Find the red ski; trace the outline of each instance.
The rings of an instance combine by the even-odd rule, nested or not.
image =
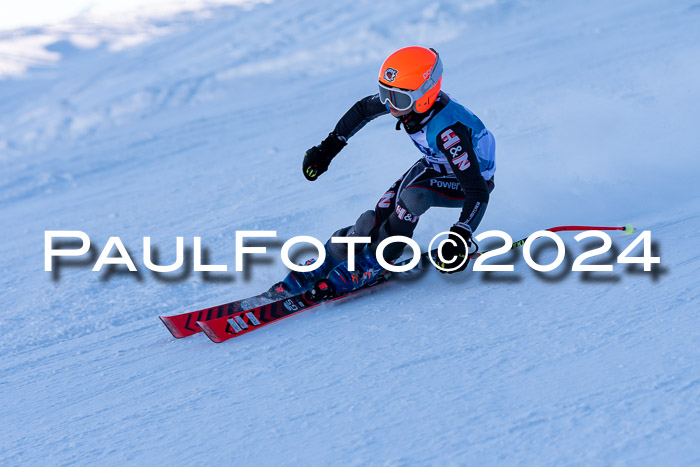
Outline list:
[[[343,295],[327,297],[314,300],[312,290],[304,293],[244,311],[206,321],[198,321],[197,324],[213,342],[218,343],[237,337],[282,319],[329,302],[341,299],[387,282],[389,276],[385,275],[375,282]]]
[[[350,292],[339,295],[332,295],[328,293],[332,289],[321,280],[312,290],[290,297],[285,298],[251,309],[209,320],[197,321],[197,325],[201,327],[205,334],[214,342],[219,343],[244,334],[300,312],[333,301],[344,298],[385,283],[392,277],[392,272],[386,271],[375,282],[366,285]],[[435,250],[430,253],[426,252],[421,255],[421,265],[424,265],[429,254],[436,254]],[[417,271],[413,270],[402,273],[400,275],[409,276]],[[409,263],[410,258],[395,264],[399,266]]]
[[[280,288],[278,283],[268,291],[253,297],[238,300],[228,303],[212,307],[171,316],[158,316],[163,323],[175,338],[183,338],[200,332],[203,330],[197,325],[197,321],[206,321],[227,316],[262,305],[289,296]]]

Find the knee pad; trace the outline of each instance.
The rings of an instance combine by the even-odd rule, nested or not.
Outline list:
[[[357,236],[370,236],[374,227],[375,229],[376,219],[375,210],[368,210],[359,216],[354,226],[350,230],[348,235]]]
[[[415,225],[419,219],[419,215],[416,215],[408,206],[404,205],[403,201],[399,201],[396,205],[395,211],[384,224],[389,223],[391,224],[391,229],[399,235],[403,235],[403,232],[411,232],[415,229]]]
[[[411,217],[416,217],[416,218],[426,212],[431,206],[431,199],[427,195],[426,190],[421,188],[412,187],[406,189],[401,192],[400,197],[397,201],[396,206],[398,215],[398,209],[400,205],[406,212],[411,213]]]

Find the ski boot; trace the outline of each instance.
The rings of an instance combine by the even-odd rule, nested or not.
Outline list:
[[[337,265],[327,276],[325,281],[321,284],[317,284],[317,288],[322,285],[326,285],[330,287],[330,293],[337,295],[341,295],[352,291],[376,281],[385,271],[379,264],[376,258],[367,245],[362,251],[355,256],[355,271],[348,271],[348,262],[343,262]]]
[[[334,259],[330,253],[327,253],[326,258],[323,264],[313,271],[301,272],[291,271],[280,284],[285,288],[288,293],[295,295],[305,292],[313,287],[316,282],[326,277],[328,273],[336,267],[340,263]],[[308,265],[314,263],[315,259],[310,259],[301,265]]]

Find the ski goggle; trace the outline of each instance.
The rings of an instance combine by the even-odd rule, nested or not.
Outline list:
[[[442,76],[443,67],[439,56],[436,51],[436,61],[431,70],[429,76],[417,90],[407,90],[399,88],[387,86],[381,82],[378,83],[379,89],[379,94],[380,102],[384,104],[389,102],[391,106],[397,110],[402,111],[410,109],[416,101],[420,99],[426,92],[436,85]]]

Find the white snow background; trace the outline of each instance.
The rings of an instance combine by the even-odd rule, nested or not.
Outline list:
[[[28,24],[0,31],[0,330],[0,465],[232,464],[237,465],[423,464],[516,465],[697,465],[700,461],[699,273],[700,177],[700,4],[697,0],[553,1],[280,1],[204,3],[152,17],[130,10],[96,18],[85,13],[48,24]],[[398,47],[417,44],[437,48],[445,65],[443,88],[481,117],[497,138],[496,188],[480,230],[501,229],[518,239],[540,229],[564,224],[625,225],[651,231],[662,263],[653,273],[638,273],[616,264],[614,273],[533,273],[517,251],[514,274],[467,273],[446,277],[432,271],[413,283],[397,282],[345,302],[320,307],[217,346],[201,335],[175,341],[157,318],[258,293],[286,274],[276,247],[269,250],[273,263],[253,265],[249,279],[234,271],[213,281],[194,273],[168,283],[142,266],[142,237],[151,236],[164,264],[174,260],[175,237],[201,236],[213,263],[235,266],[235,230],[273,229],[282,240],[299,234],[324,238],[369,208],[420,154],[387,116],[359,132],[317,183],[306,182],[299,169],[305,149],[320,142],[354,101],[374,92],[381,60]],[[92,264],[62,268],[57,279],[43,269],[44,230],[84,230],[99,251],[111,236],[120,236],[131,252],[142,275],[92,273]],[[457,219],[457,210],[433,209],[423,216],[415,237],[422,245]],[[617,253],[635,237],[612,233]],[[562,234],[573,257],[583,251],[570,234]]]

